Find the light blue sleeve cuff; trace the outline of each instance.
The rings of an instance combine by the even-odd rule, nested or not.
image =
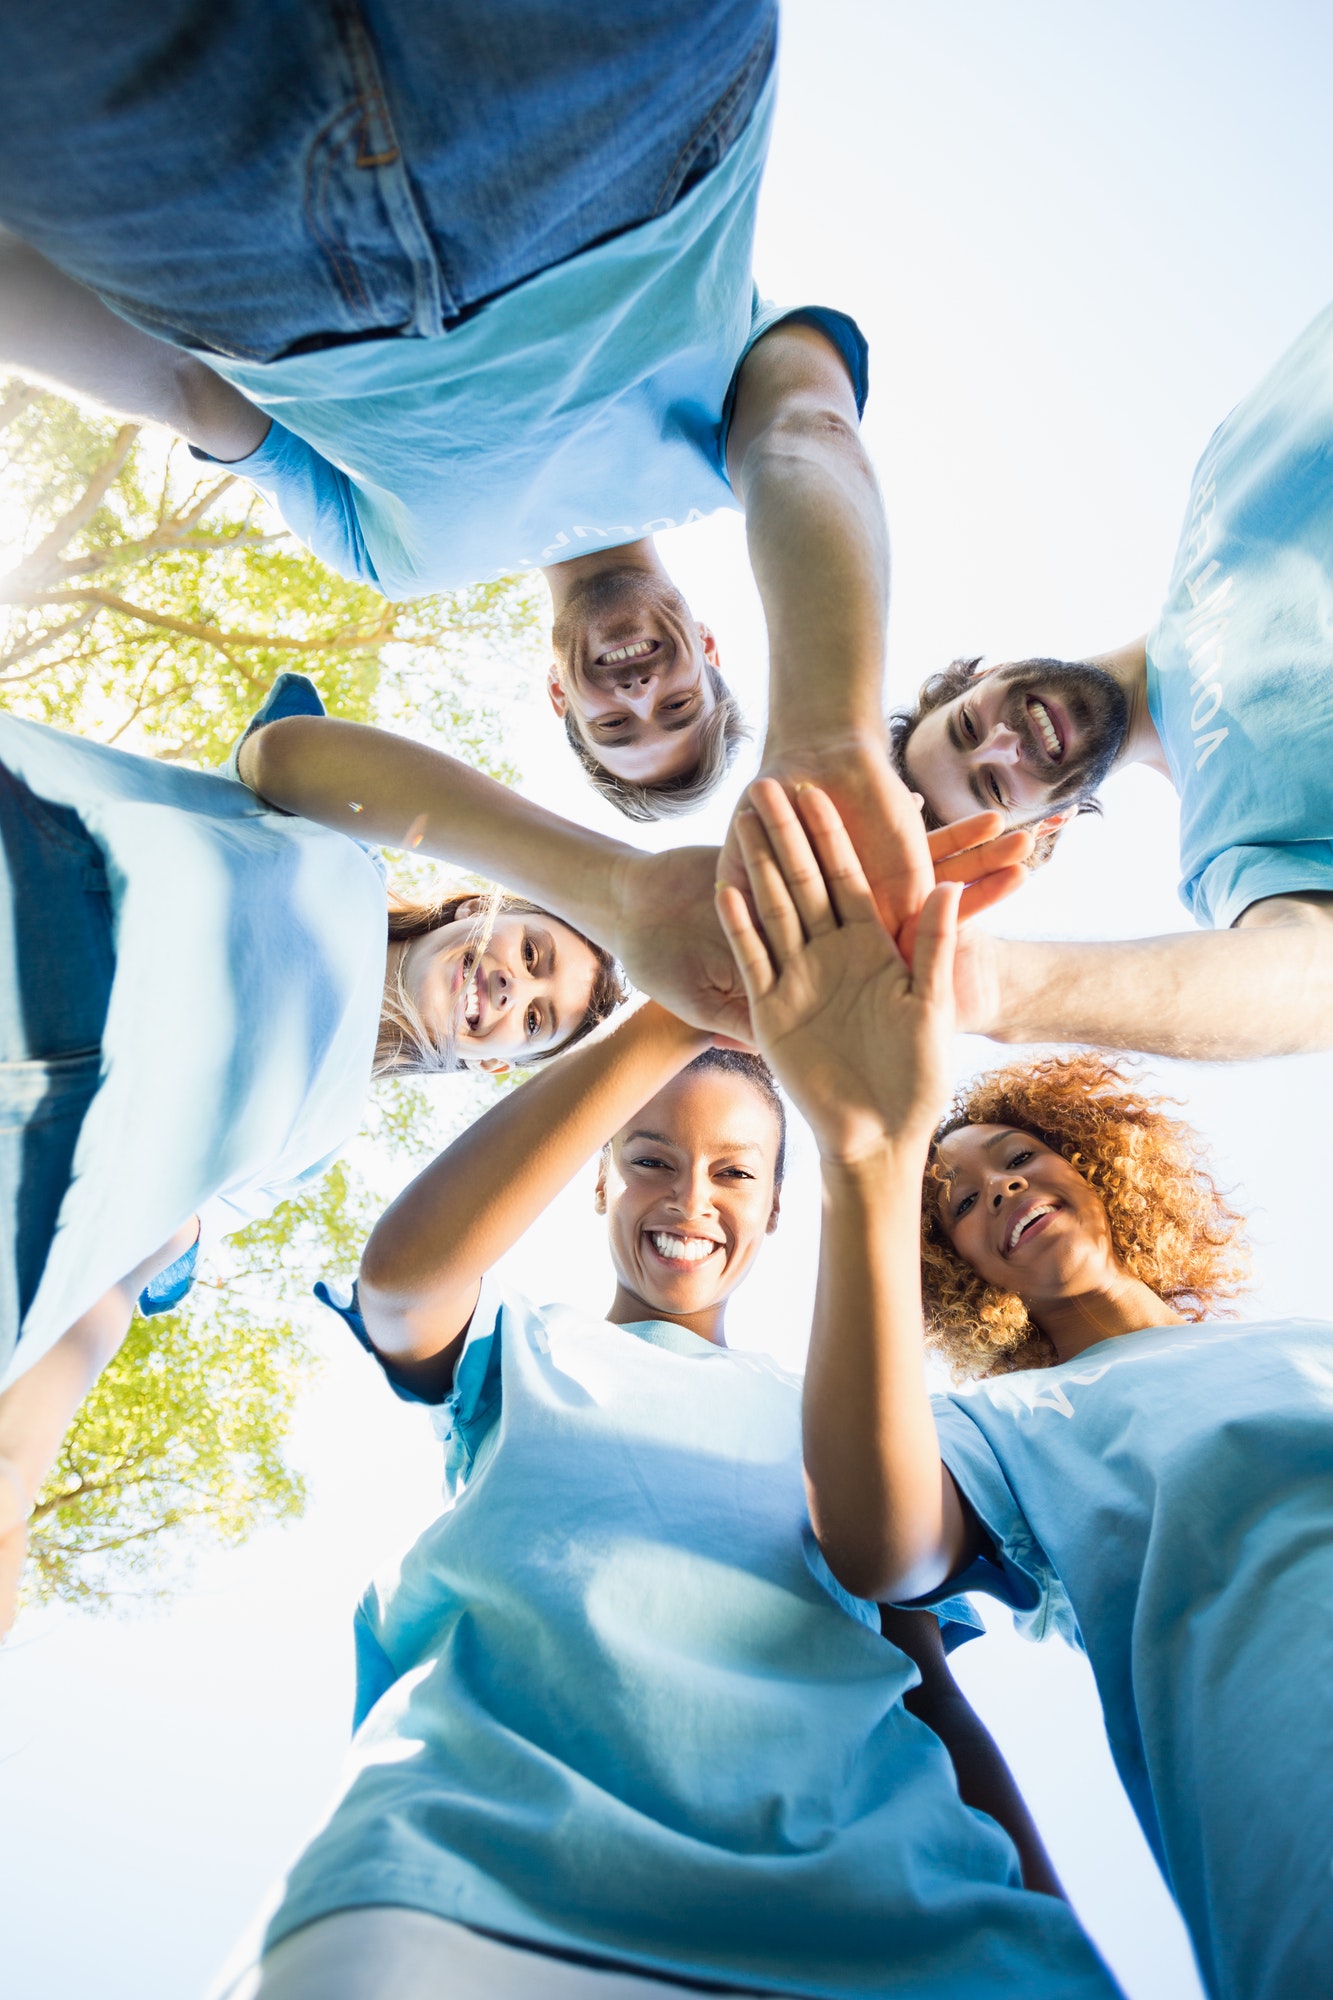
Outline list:
[[[201,1232],[197,1232],[195,1240],[184,1253],[152,1278],[139,1294],[137,1307],[144,1318],[166,1314],[182,1303],[193,1287],[197,1270]]]
[[[1239,846],[1226,850],[1180,889],[1182,902],[1199,923],[1218,929],[1229,928],[1254,903],[1269,898],[1314,893],[1333,893],[1333,840],[1311,840],[1262,846]]]

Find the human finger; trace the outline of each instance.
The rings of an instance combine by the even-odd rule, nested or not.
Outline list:
[[[920,913],[912,955],[912,992],[933,1009],[949,1006],[952,1000],[954,959],[956,950],[961,894],[957,884],[945,883],[932,891]]]
[[[1006,899],[1024,886],[1029,879],[1029,871],[1022,864],[996,870],[964,887],[959,910],[959,923],[964,923]]]
[[[747,807],[737,817],[738,835],[749,878],[749,898],[773,958],[779,970],[803,950],[807,935],[799,909],[794,901],[783,868],[773,850],[766,827],[756,810]]]
[[[797,789],[797,807],[811,841],[835,916],[841,924],[872,921],[879,925],[878,908],[859,856],[836,806],[821,787],[804,783]]]
[[[979,880],[990,872],[1025,862],[1031,854],[1033,843],[1032,834],[1026,829],[1010,829],[976,846],[942,858],[935,863],[935,882],[950,880],[967,883]]]
[[[759,779],[750,787],[749,797],[753,810],[759,815],[789,896],[799,916],[806,938],[836,929],[837,919],[821,868],[802,818],[782,785],[772,779]],[[810,787],[799,787],[802,799]]]
[[[972,815],[928,832],[927,843],[932,860],[936,865],[958,854],[982,845],[1004,832],[1005,823],[1003,815],[997,811],[986,811]]]
[[[739,970],[752,1008],[770,992],[776,983],[777,975],[768,946],[756,926],[746,899],[733,885],[719,883],[715,898],[718,918]]]

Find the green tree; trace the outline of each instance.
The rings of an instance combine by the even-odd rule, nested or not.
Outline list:
[[[17,561],[0,575],[0,707],[161,757],[206,766],[220,763],[280,671],[310,672],[332,712],[425,736],[504,780],[514,775],[501,754],[502,718],[481,683],[532,666],[540,626],[532,584],[514,579],[399,605],[335,576],[301,549],[246,485],[156,432],[118,424],[22,382],[0,382],[0,545],[17,549]],[[379,1085],[361,1136],[320,1184],[224,1245],[180,1312],[136,1324],[73,1425],[32,1519],[26,1597],[103,1604],[172,1590],[202,1544],[239,1544],[263,1524],[300,1514],[305,1492],[285,1453],[294,1403],[315,1366],[309,1287],[322,1271],[350,1272],[376,1214],[417,1164],[481,1108],[497,1086],[483,1079]]]
[[[101,417],[25,383],[0,381],[0,545],[18,545],[18,560],[0,575],[0,704],[17,714],[191,764],[218,765],[280,671],[310,671],[332,711],[354,720],[376,720],[436,738],[496,775],[513,776],[501,753],[499,715],[478,693],[480,669],[531,661],[540,626],[534,585],[514,578],[398,605],[336,576],[297,545],[261,499],[243,482],[160,433]]]

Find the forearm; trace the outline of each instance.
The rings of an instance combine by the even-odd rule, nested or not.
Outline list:
[[[1065,1893],[1025,1800],[995,1740],[951,1677],[947,1693],[919,1687],[904,1697],[904,1705],[938,1735],[952,1762],[962,1802],[993,1819],[1009,1836],[1019,1854],[1025,1888],[1062,1898]]]
[[[378,1221],[360,1264],[360,1302],[370,1336],[384,1352],[407,1359],[425,1359],[440,1352],[467,1325],[482,1275],[525,1233],[569,1181],[638,1108],[709,1042],[651,1001],[561,1057],[560,1061],[504,1098],[419,1175]]]
[[[139,1290],[177,1257],[197,1236],[198,1219],[192,1215],[171,1240],[110,1289],[41,1358],[0,1395],[0,1464],[6,1472],[0,1483],[0,1532],[12,1524],[19,1494],[24,1494],[29,1509],[56,1459],[62,1439],[82,1399],[121,1344],[130,1325]]]
[[[889,581],[888,541],[881,496],[856,426],[828,417],[803,418],[799,412],[790,422],[774,424],[748,452],[742,476],[750,561],[765,613],[769,642],[769,715],[765,762],[808,748],[859,740],[883,741],[882,692]]]
[[[223,461],[241,459],[256,449],[269,429],[269,419],[196,357],[127,323],[105,306],[95,293],[68,277],[21,240],[0,229],[0,362],[59,389],[86,395],[107,408],[136,421],[163,424]]]
[[[333,718],[292,717],[269,724],[243,746],[241,777],[267,802],[363,840],[445,860],[472,870],[526,896],[612,950],[617,947],[615,909],[619,869],[634,849],[568,822],[445,753],[390,732]]]
[[[825,1163],[823,1221],[815,1313],[803,1395],[805,1464],[812,1523],[826,1558],[841,1582],[855,1594],[886,1601],[914,1598],[933,1588],[951,1574],[960,1554],[961,1511],[941,1462],[925,1379],[919,1243],[920,1187],[927,1146],[924,1137],[891,1145],[867,1163],[848,1168]]]
[[[1193,1060],[1240,1060],[1333,1048],[1333,926],[1317,923],[1266,925],[1119,943],[1072,944],[996,941],[998,997],[993,1018],[981,1030],[1002,1042],[1077,1042]]]

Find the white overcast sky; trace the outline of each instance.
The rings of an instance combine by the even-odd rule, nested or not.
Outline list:
[[[887,494],[895,557],[890,673],[895,696],[961,651],[1080,655],[1146,630],[1165,587],[1192,466],[1217,421],[1328,300],[1333,189],[1326,92],[1333,31],[1316,0],[1121,0],[1094,8],[1034,0],[787,0],[778,124],[760,217],[756,275],[768,296],[849,308],[871,341],[872,396],[865,429]],[[0,1658],[0,1871],[5,1973],[23,2000],[193,2000],[329,1795],[346,1733],[351,1681],[350,1610],[369,1569],[420,1531],[436,1510],[437,1455],[421,1419],[392,1401],[330,1321],[325,1374],[302,1408],[295,1448],[315,1496],[305,1522],[200,1567],[194,1591],[166,1614],[93,1619],[62,1611],[29,1618]],[[1190,2000],[1198,1991],[1183,1935],[1113,1776],[1086,1667],[1058,1645],[1024,1646],[996,1619],[994,1632],[959,1655],[960,1677],[1011,1755],[1079,1909],[1134,2000]],[[1252,1210],[1260,1252],[1256,1314],[1323,1314],[1332,1060],[1320,1057],[1229,1069],[1160,1065]],[[1130,936],[1188,926],[1175,895],[1175,802],[1163,780],[1136,772],[1111,783],[1104,822],[1078,825],[1046,875],[1005,912],[1003,928],[1031,936]],[[672,571],[720,636],[726,668],[753,714],[762,712],[764,647],[738,521],[725,516],[667,538]],[[781,1230],[734,1308],[733,1339],[801,1363],[816,1228],[812,1150],[801,1132]],[[525,1290],[603,1308],[611,1289],[585,1176],[508,1261]],[[619,832],[564,764],[542,704],[514,690],[511,734],[534,796]],[[960,1042],[959,1072],[982,1066],[995,1051]],[[690,837],[715,837],[725,813],[702,815]]]

